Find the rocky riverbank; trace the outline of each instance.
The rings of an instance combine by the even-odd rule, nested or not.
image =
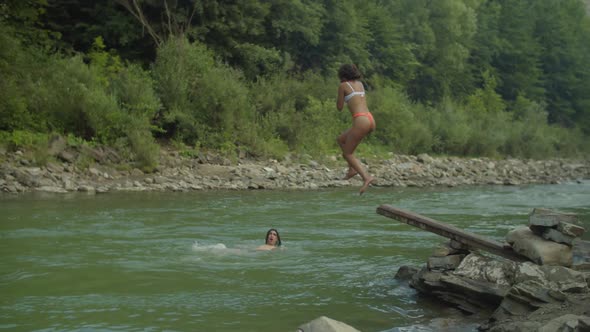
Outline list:
[[[516,227],[507,234],[504,249],[511,254],[509,259],[487,254],[473,247],[488,248],[482,239],[471,239],[467,234],[455,233],[449,243],[436,249],[424,267],[402,267],[395,277],[399,279],[410,279],[409,284],[419,292],[448,303],[469,314],[492,312],[488,320],[479,326],[479,331],[502,332],[531,331],[553,332],[566,331],[590,331],[590,242],[579,239],[585,231],[574,214],[568,214],[537,207],[530,213],[528,226]]]
[[[115,191],[183,191],[221,189],[241,190],[264,189],[314,189],[332,187],[360,187],[362,183],[358,176],[350,180],[341,180],[346,170],[344,161],[338,155],[325,158],[323,162],[315,161],[311,157],[287,158],[283,161],[242,159],[232,161],[215,154],[201,153],[194,156],[186,156],[177,151],[162,149],[160,153],[159,165],[154,172],[148,174],[134,168],[115,151],[106,147],[91,148],[69,147],[62,143],[49,146],[45,163],[36,162],[33,154],[26,151],[9,152],[0,150],[0,191],[11,193],[35,191],[62,193],[78,191],[92,193],[101,193]],[[422,154],[417,156],[407,155],[394,155],[384,160],[363,160],[364,164],[375,177],[374,186],[397,187],[414,187],[480,185],[514,185],[538,183],[558,183],[568,181],[579,181],[590,178],[590,160],[571,160],[567,159],[537,160],[437,157]]]

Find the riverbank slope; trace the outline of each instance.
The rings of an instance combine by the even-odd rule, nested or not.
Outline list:
[[[342,158],[335,156],[324,158],[323,163],[306,156],[295,159],[287,158],[281,161],[271,160],[238,159],[233,161],[213,153],[202,153],[192,156],[187,156],[176,150],[164,149],[160,151],[159,165],[153,173],[145,173],[125,161],[112,149],[106,147],[90,148],[78,148],[64,147],[56,150],[50,147],[48,161],[39,166],[32,153],[25,151],[8,152],[0,150],[0,191],[11,193],[37,191],[65,193],[74,191],[93,192],[128,191],[182,191],[223,189],[240,190],[267,189],[315,189],[333,187],[359,187],[363,184],[358,176],[349,180],[342,180],[347,167]],[[361,160],[375,178],[373,186],[398,187],[414,187],[480,185],[511,185],[567,182],[590,178],[590,159],[563,159],[541,160],[441,157],[422,154],[417,156],[407,155],[394,155],[382,160]]]

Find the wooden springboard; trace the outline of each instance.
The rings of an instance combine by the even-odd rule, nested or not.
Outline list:
[[[382,205],[377,208],[377,213],[382,215],[405,223],[456,241],[461,243],[469,247],[483,250],[517,262],[528,261],[526,257],[520,255],[512,250],[512,248],[501,243],[463,230],[458,228],[415,213],[388,205]]]

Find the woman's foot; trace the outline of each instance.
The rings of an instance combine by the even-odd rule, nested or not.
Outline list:
[[[374,178],[371,176],[370,176],[366,179],[365,179],[364,183],[359,192],[359,195],[361,195],[368,189],[369,185],[373,182]]]
[[[359,173],[357,171],[353,169],[349,169],[347,173],[343,179],[343,180],[347,180],[353,177]]]

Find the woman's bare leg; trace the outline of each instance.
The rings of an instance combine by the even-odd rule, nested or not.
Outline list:
[[[341,179],[344,180],[348,180],[357,175],[359,173],[354,169],[350,165],[346,175]]]
[[[343,132],[337,139],[337,141],[342,151],[344,151],[344,146],[346,142],[347,138],[348,135],[352,128]],[[346,180],[347,180],[357,175],[358,173],[347,160],[348,168],[348,170],[346,175],[341,179]]]
[[[348,163],[350,168],[357,172],[363,179],[364,183],[360,190],[360,194],[364,193],[374,178],[367,173],[360,163],[354,156],[353,154],[356,148],[363,138],[368,134],[368,130],[358,129],[353,126],[353,128],[349,129],[338,138],[340,145],[343,152],[343,156]]]

